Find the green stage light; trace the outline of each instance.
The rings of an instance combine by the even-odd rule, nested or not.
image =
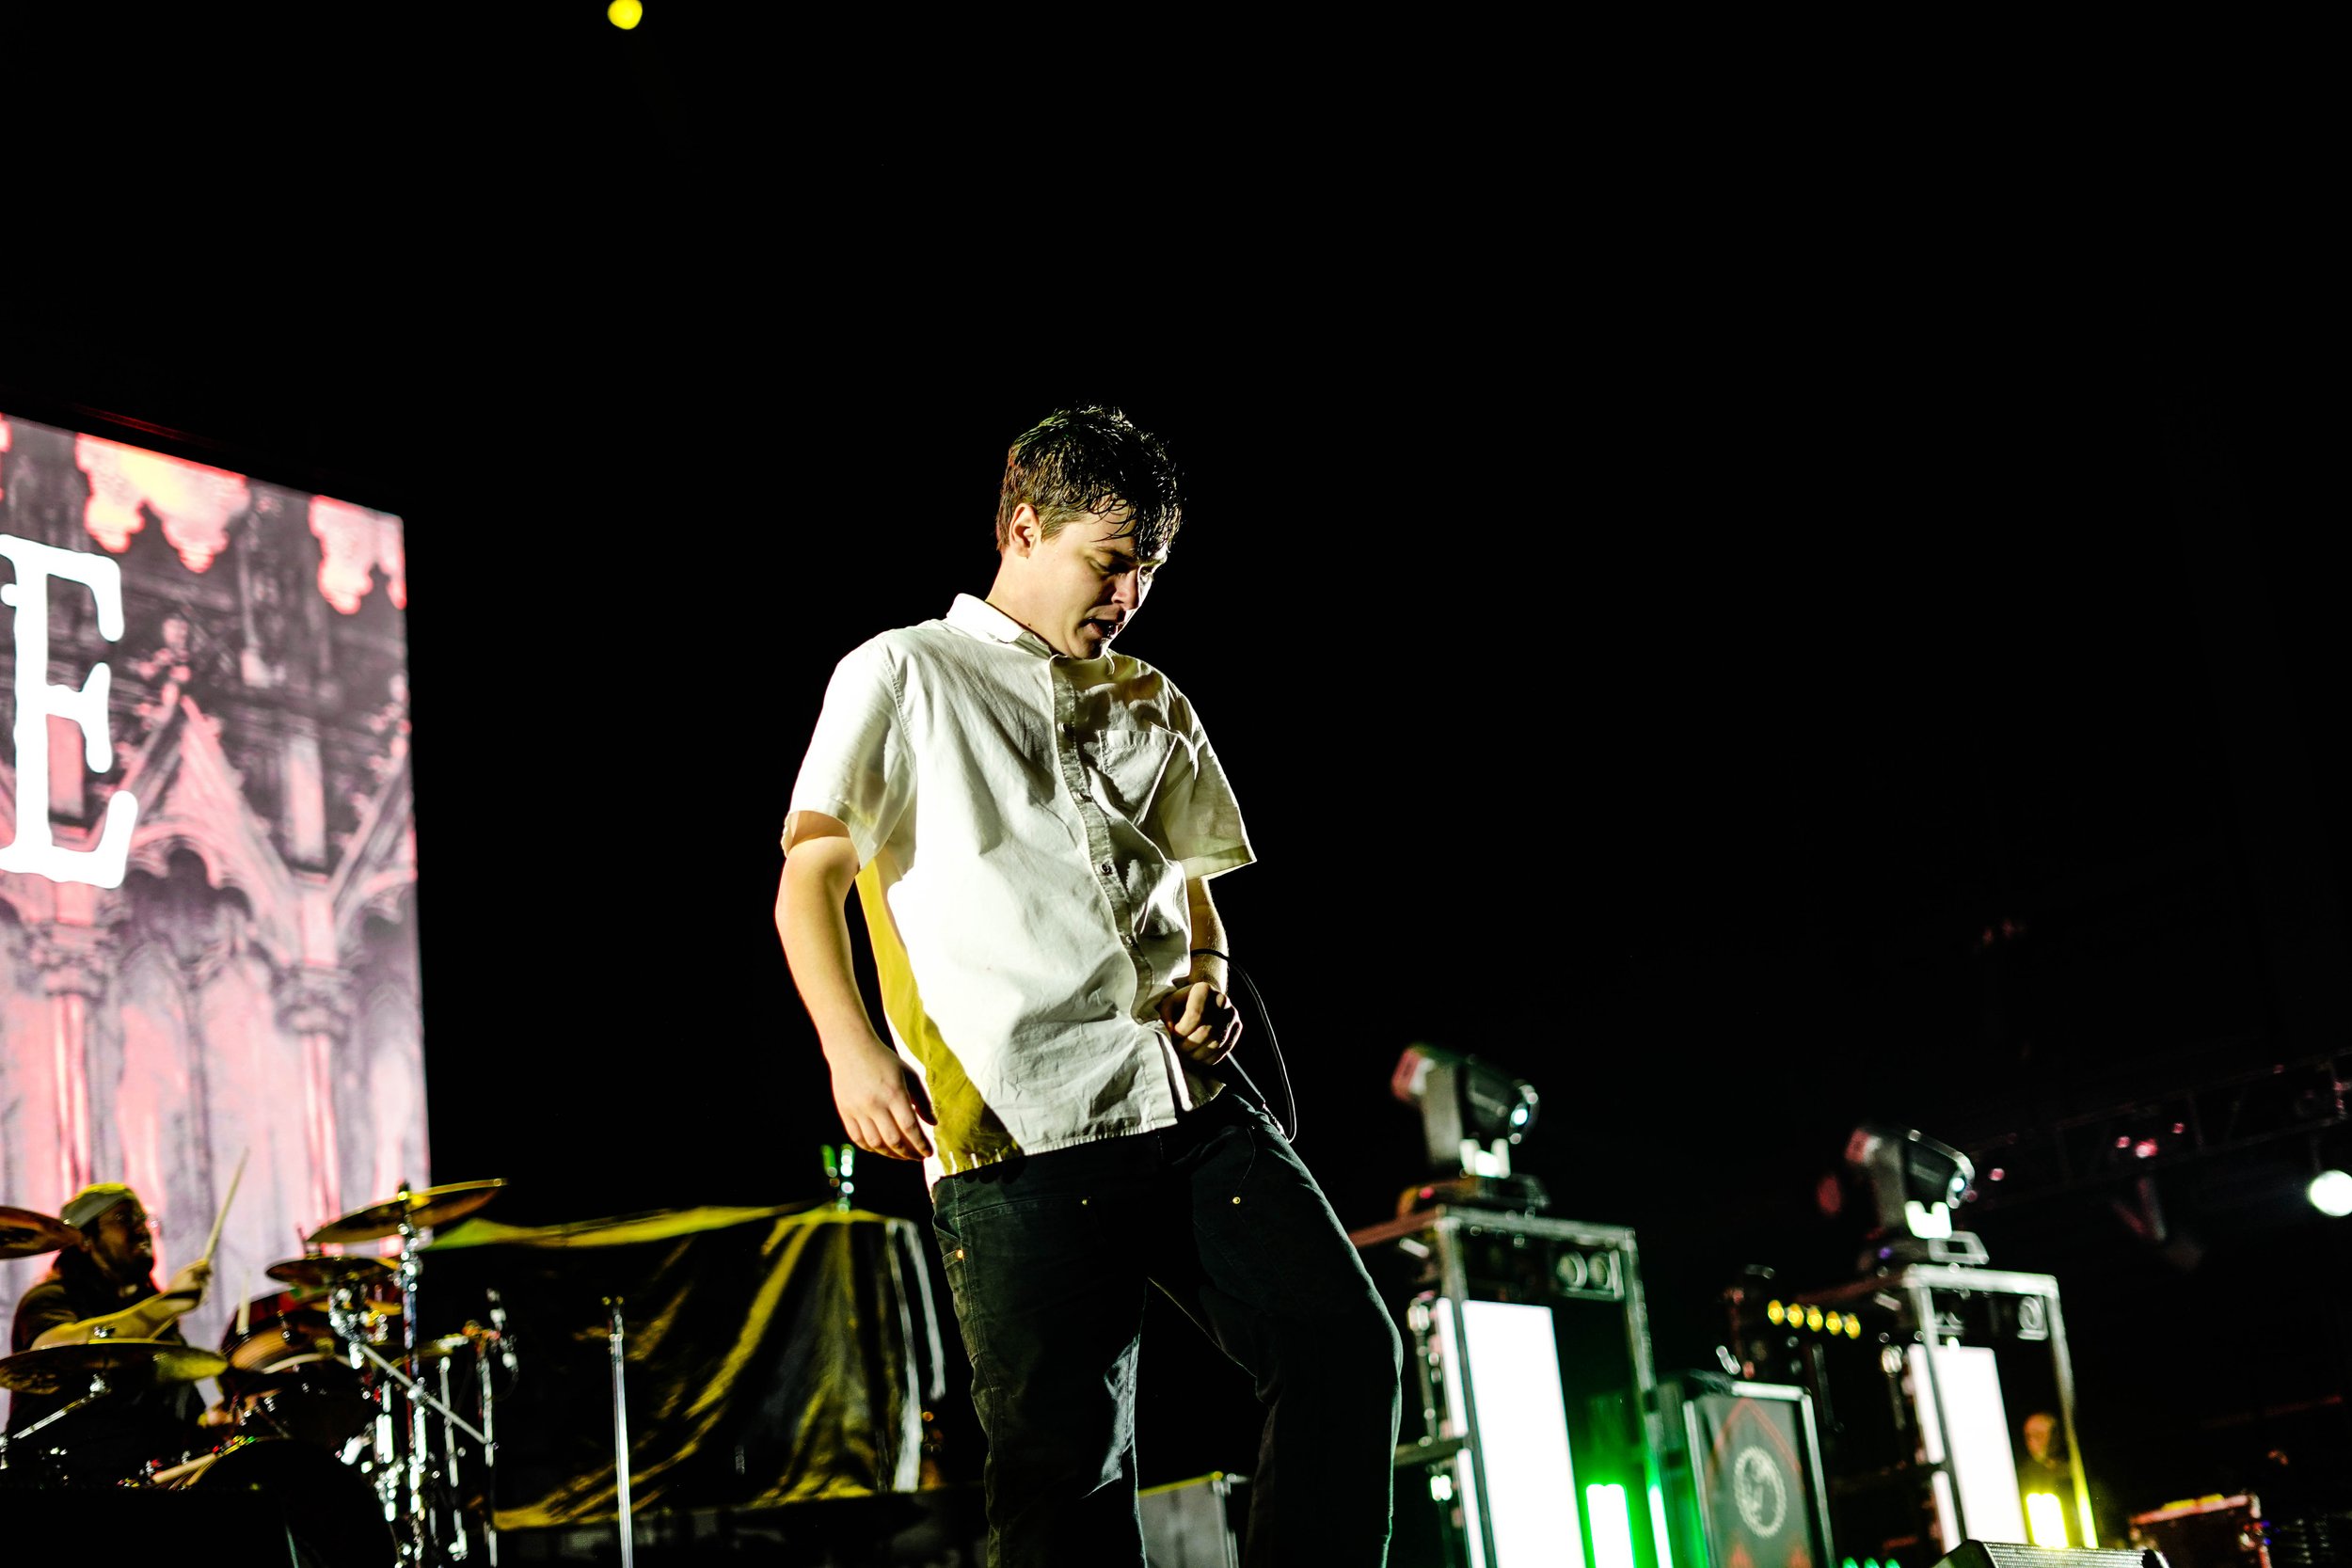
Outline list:
[[[1624,1487],[1618,1483],[1592,1483],[1585,1488],[1586,1514],[1594,1547],[1595,1568],[1635,1568],[1634,1547]]]

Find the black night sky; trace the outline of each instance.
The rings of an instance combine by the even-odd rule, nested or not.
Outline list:
[[[509,1221],[813,1197],[838,1125],[770,924],[784,799],[834,659],[989,582],[994,486],[1008,439],[1057,403],[1107,401],[1171,438],[1194,483],[1172,563],[1124,648],[1168,670],[1198,705],[1234,780],[1262,863],[1216,884],[1239,953],[1268,994],[1306,1120],[1300,1147],[1350,1226],[1379,1220],[1419,1173],[1416,1120],[1385,1094],[1397,1052],[1426,1039],[1509,1064],[1545,1097],[1525,1158],[1565,1214],[1638,1227],[1661,1369],[1712,1365],[1722,1288],[1750,1262],[1807,1287],[1847,1276],[1860,1235],[1813,1201],[1853,1124],[1876,1117],[1963,1144],[2341,1049],[2352,1013],[2344,730],[2333,350],[2199,291],[2091,264],[2092,237],[1942,148],[1898,198],[1862,168],[1670,145],[1601,157],[1565,129],[1486,108],[1437,142],[1402,137],[1377,94],[1254,123],[1054,114],[986,77],[911,99],[853,89],[808,40],[732,37],[663,7],[626,38],[591,5],[499,24],[374,21],[119,40],[3,19],[0,408],[61,424],[121,415],[216,445],[153,444],[399,512],[407,522],[434,1179],[509,1178]],[[2262,1481],[2273,1447],[2316,1470],[2346,1455],[2352,1232],[2301,1205],[2318,1132],[2161,1167],[2176,1248],[2143,1245],[2115,1214],[2122,1180],[1988,1207],[1978,1225],[1998,1265],[2059,1275],[2075,1345],[2084,1452],[2113,1513]],[[1146,1341],[1144,1480],[1247,1465],[1255,1429],[1247,1381],[1167,1313]],[[868,1166],[868,1206],[920,1214],[919,1176]]]

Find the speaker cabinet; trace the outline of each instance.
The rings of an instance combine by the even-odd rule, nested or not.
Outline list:
[[[1933,1568],[2169,1568],[2163,1556],[2153,1549],[2049,1548],[1970,1540],[1938,1561]]]
[[[1620,1227],[1501,1212],[1440,1207],[1352,1233],[1376,1286],[1404,1325],[1407,1349],[1404,1421],[1397,1459],[1393,1568],[1664,1568],[1659,1542],[1663,1510],[1647,1430],[1654,1376],[1634,1233]]]
[[[1239,1568],[1239,1531],[1247,1479],[1217,1472],[1200,1478],[1141,1490],[1138,1498],[1147,1568]]]
[[[1824,1481],[1811,1399],[1801,1386],[1743,1382],[1702,1371],[1666,1377],[1657,1390],[1661,1470],[1674,1560],[1677,1562],[1760,1568],[1829,1568],[1834,1561]]]

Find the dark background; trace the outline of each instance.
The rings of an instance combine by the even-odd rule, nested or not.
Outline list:
[[[2254,288],[2099,221],[2042,152],[1732,117],[1700,131],[1645,102],[1600,137],[1594,105],[1476,86],[1437,56],[1345,83],[1246,52],[1206,66],[1105,38],[1105,70],[980,37],[956,75],[902,71],[892,43],[662,4],[626,36],[594,4],[254,21],[132,10],[0,20],[0,407],[49,421],[146,420],[151,444],[396,511],[406,518],[435,1179],[508,1178],[507,1221],[816,1196],[837,1122],[770,925],[782,807],[834,659],[989,582],[993,492],[1007,441],[1056,404],[1109,401],[1171,438],[1194,481],[1174,562],[1124,648],[1170,670],[1207,718],[1263,862],[1216,888],[1238,948],[1272,1002],[1306,1121],[1301,1147],[1350,1226],[1380,1219],[1419,1173],[1417,1122],[1384,1092],[1398,1050],[1425,1039],[1508,1063],[1545,1095],[1524,1159],[1570,1215],[1639,1227],[1661,1367],[1711,1365],[1724,1284],[1752,1262],[1802,1288],[1851,1274],[1859,1226],[1818,1212],[1814,1188],[1866,1116],[1965,1144],[2342,1047],[2352,958],[2345,923],[2337,351],[2275,275]],[[2249,1151],[2157,1163],[2176,1246],[2146,1245],[2117,1214],[2115,1181],[1981,1206],[1994,1263],[2062,1277],[2093,1484],[2116,1513],[2343,1460],[2352,1242],[2301,1202],[2329,1109]],[[1165,1314],[1145,1355],[1144,1479],[1249,1466],[1254,1410],[1244,1379]],[[887,1212],[923,1212],[919,1176],[871,1163],[858,1196]]]

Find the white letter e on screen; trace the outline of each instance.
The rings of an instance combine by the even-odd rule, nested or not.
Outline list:
[[[106,706],[111,676],[107,664],[95,664],[81,689],[49,684],[48,585],[54,579],[86,585],[96,603],[99,631],[107,641],[120,640],[125,628],[119,566],[113,561],[0,533],[0,554],[14,565],[15,582],[0,587],[0,603],[14,609],[14,743],[17,789],[15,842],[0,849],[0,871],[34,873],[56,880],[111,888],[121,886],[138,805],[126,790],[111,795],[95,847],[76,852],[55,844],[49,816],[49,716],[60,717],[81,727],[85,739],[85,761],[91,772],[103,772],[114,766]]]

